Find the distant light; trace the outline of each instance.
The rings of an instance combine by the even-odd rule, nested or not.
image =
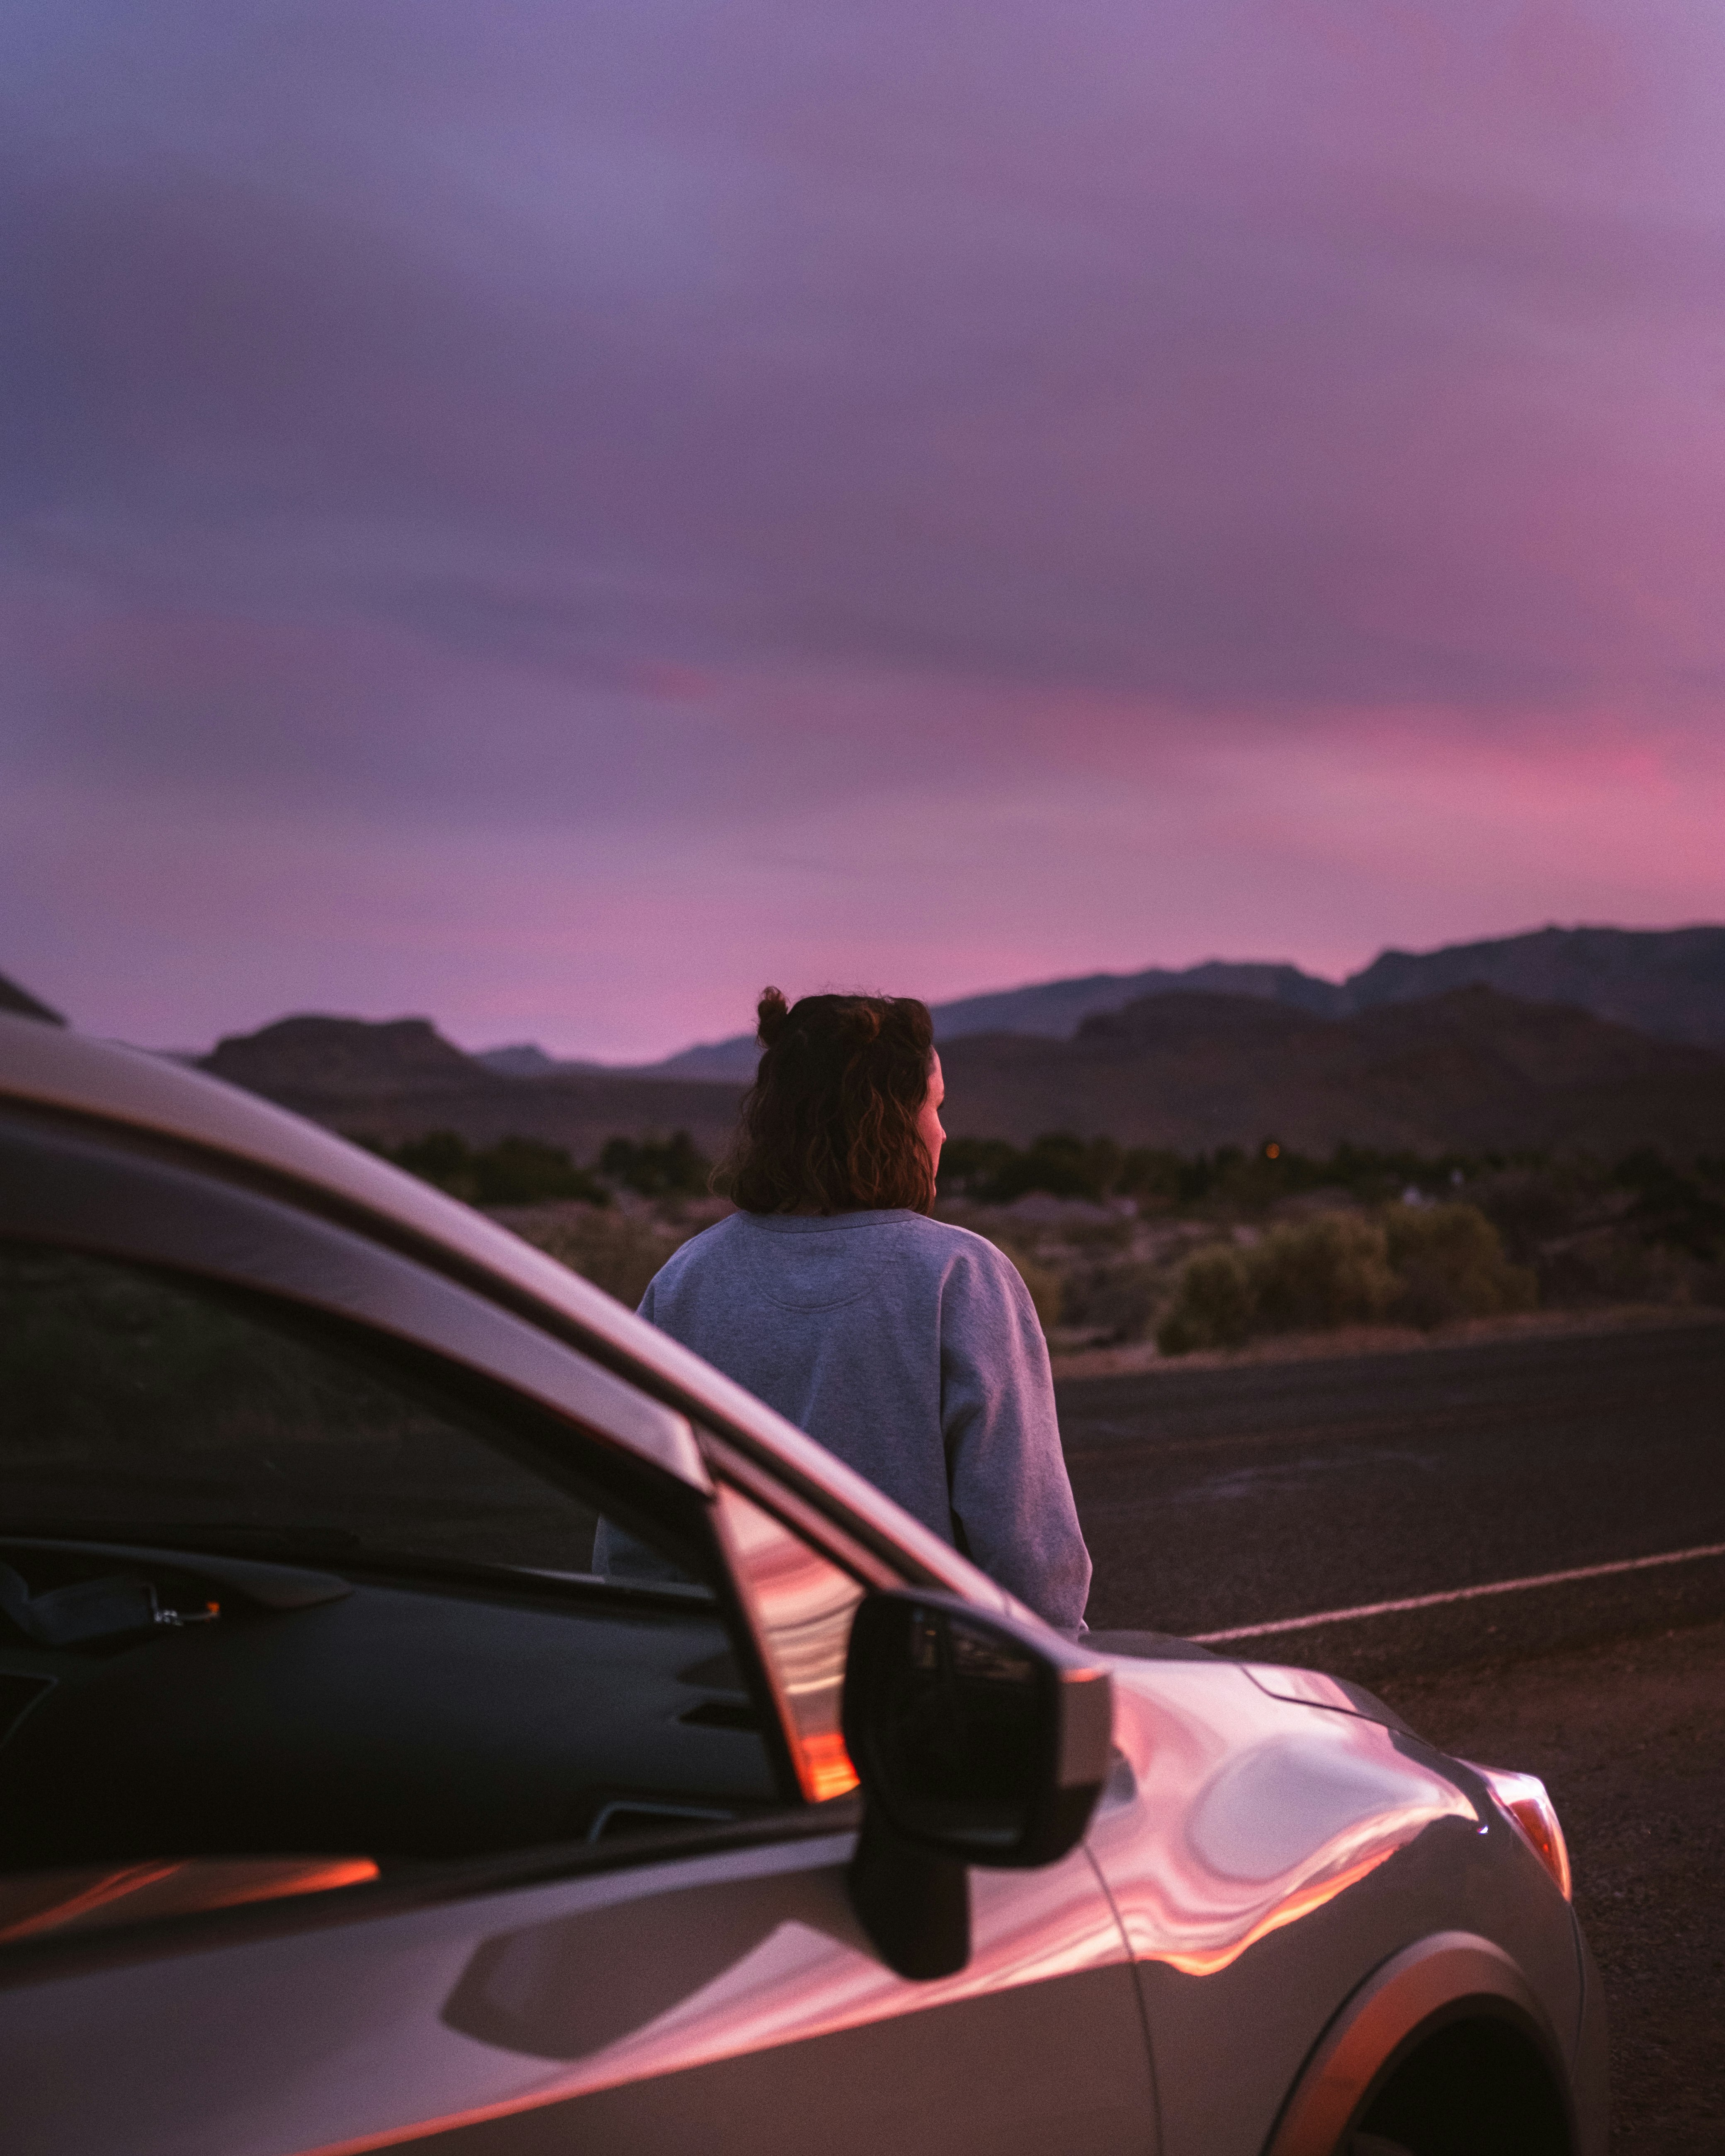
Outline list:
[[[1273,1142],[1267,1144],[1265,1148],[1265,1154],[1266,1158],[1273,1160],[1280,1158],[1281,1149],[1278,1144]]]

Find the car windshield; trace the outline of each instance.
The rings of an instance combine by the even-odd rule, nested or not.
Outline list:
[[[583,1491],[557,1468],[525,1464],[465,1398],[454,1407],[393,1365],[377,1369],[342,1332],[293,1330],[203,1286],[76,1254],[17,1245],[0,1247],[0,1531],[13,1538],[73,1537],[125,1544],[198,1548],[329,1565],[402,1558],[453,1569],[505,1567],[570,1579],[592,1575],[598,1512]]]

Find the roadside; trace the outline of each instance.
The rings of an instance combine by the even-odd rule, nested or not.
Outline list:
[[[1611,2025],[1613,2156],[1718,2156],[1725,2148],[1725,2044],[1719,2033],[1725,1970],[1725,1620],[1507,1664],[1420,1677],[1378,1677],[1376,1688],[1424,1737],[1453,1754],[1538,1773],[1549,1786],[1569,1843],[1575,1877],[1575,1905],[1603,1974]]]
[[[1725,1308],[1630,1303],[1583,1311],[1546,1310],[1466,1320],[1425,1331],[1412,1327],[1362,1326],[1263,1337],[1239,1348],[1200,1351],[1174,1358],[1162,1354],[1153,1341],[1055,1353],[1050,1358],[1056,1381],[1095,1377],[1162,1373],[1401,1353],[1486,1342],[1725,1323]]]
[[[1676,1163],[1645,1147],[1616,1162],[1536,1156],[1382,1153],[1345,1144],[1321,1161],[1266,1139],[1251,1157],[1237,1147],[1192,1158],[1053,1133],[1022,1149],[1000,1139],[952,1138],[942,1155],[938,1217],[992,1240],[1021,1274],[1061,1378],[1147,1372],[1172,1359],[1220,1367],[1242,1355],[1279,1360],[1419,1348],[1423,1342],[1615,1327],[1691,1313],[1725,1317],[1725,1155]],[[685,1128],[667,1137],[610,1136],[585,1163],[560,1144],[516,1133],[475,1142],[451,1127],[367,1142],[400,1166],[475,1205],[630,1306],[676,1247],[731,1209],[712,1190],[712,1165]]]

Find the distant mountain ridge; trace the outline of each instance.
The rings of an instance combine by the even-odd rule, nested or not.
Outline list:
[[[0,974],[0,1011],[26,1017],[58,1026],[64,1026],[66,1022],[61,1014],[44,1004],[5,976]]]
[[[1610,1159],[1650,1144],[1682,1157],[1725,1151],[1725,1056],[1692,1045],[1663,1041],[1570,1006],[1523,1001],[1480,985],[1391,1002],[1336,1019],[1254,997],[1177,993],[1142,998],[1119,1012],[1092,1014],[1070,1040],[1005,1033],[959,1037],[943,1055],[951,1127],[968,1136],[1026,1142],[1059,1128],[1187,1153],[1274,1137],[1299,1151],[1324,1155],[1343,1142],[1389,1150],[1588,1152]]]
[[[1081,1020],[1071,1039],[1006,1031],[957,1035],[945,1049],[949,1127],[963,1136],[1026,1142],[1054,1129],[1188,1152],[1276,1137],[1299,1150],[1325,1154],[1343,1141],[1390,1149],[1588,1151],[1611,1159],[1649,1144],[1681,1156],[1725,1153],[1725,1056],[1702,1046],[1663,1040],[1568,1005],[1533,1003],[1477,984],[1332,1017],[1264,995],[1160,990]],[[663,1136],[684,1128],[711,1158],[723,1151],[732,1132],[742,1085],[654,1073],[559,1070],[517,1077],[495,1071],[446,1040],[423,1018],[374,1024],[350,1019],[301,1015],[221,1043],[203,1067],[348,1134],[394,1141],[449,1129],[479,1146],[512,1135],[549,1140],[588,1163],[612,1136]]]
[[[519,1043],[476,1052],[474,1060],[492,1072],[508,1077],[540,1077],[560,1071],[586,1071],[613,1067],[589,1060],[554,1058],[536,1043]]]
[[[474,1060],[439,1034],[429,1019],[414,1017],[377,1023],[345,1018],[304,1014],[277,1021],[251,1034],[225,1037],[201,1064],[205,1070],[244,1088],[274,1096],[301,1093],[357,1101],[405,1092],[421,1093],[460,1087],[474,1078]]]
[[[513,1076],[498,1072],[448,1040],[423,1016],[377,1023],[313,1013],[289,1017],[249,1034],[225,1037],[199,1064],[203,1070],[352,1137],[397,1142],[439,1129],[455,1132],[474,1146],[486,1146],[508,1136],[536,1137],[565,1147],[584,1163],[614,1136],[688,1131],[701,1150],[716,1156],[727,1143],[735,1120],[737,1089],[673,1077],[554,1065],[541,1073]]]
[[[996,1032],[1070,1040],[1087,1018],[1115,1011],[1151,995],[1197,993],[1254,998],[1335,1019],[1387,1004],[1418,1000],[1479,984],[1530,1002],[1568,1004],[1664,1040],[1725,1049],[1725,927],[1703,925],[1666,931],[1548,927],[1526,934],[1414,952],[1387,948],[1364,968],[1337,984],[1290,964],[1212,961],[1183,970],[1153,968],[1132,974],[1096,973],[978,994],[932,1006],[937,1041]],[[752,1034],[738,1034],[723,1041],[695,1045],[647,1068],[668,1075],[747,1082],[759,1053]]]
[[[1147,995],[1193,992],[1249,996],[1291,1005],[1327,1017],[1347,1014],[1346,990],[1288,963],[1210,962],[1184,970],[1151,968],[1132,974],[1100,973],[979,994],[930,1006],[938,1043],[982,1033],[1006,1032],[1050,1039],[1068,1039],[1091,1015],[1114,1011]],[[649,1068],[670,1074],[734,1082],[752,1081],[760,1050],[752,1034],[739,1034],[721,1042],[694,1045]]]
[[[1352,1009],[1363,1011],[1388,1003],[1414,1000],[1479,984],[1530,1001],[1572,1005],[1661,1039],[1725,1049],[1725,927],[1702,925],[1666,931],[1630,931],[1610,927],[1546,928],[1518,937],[1446,947],[1420,955],[1388,949],[1344,984]]]

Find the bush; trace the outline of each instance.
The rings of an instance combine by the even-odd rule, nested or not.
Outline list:
[[[599,1173],[644,1197],[702,1195],[709,1190],[712,1164],[696,1148],[686,1131],[678,1131],[668,1140],[635,1141],[614,1136],[602,1148],[598,1164]]]
[[[1019,1157],[1019,1149],[1008,1141],[965,1137],[949,1138],[943,1146],[937,1173],[937,1191],[940,1197],[981,1196],[1001,1169]]]
[[[955,1139],[944,1147],[937,1182],[942,1195],[963,1194],[987,1204],[1008,1204],[1032,1192],[1093,1202],[1100,1201],[1117,1183],[1125,1157],[1115,1142],[1101,1137],[1086,1142],[1069,1132],[1053,1132],[1038,1137],[1026,1151],[1004,1140]]]
[[[1069,1276],[1063,1306],[1065,1322],[1086,1328],[1108,1343],[1134,1342],[1143,1337],[1148,1330],[1162,1279],[1161,1269],[1149,1263],[1129,1261],[1091,1266]]]
[[[1654,1149],[1645,1148],[1619,1163],[1612,1180],[1636,1195],[1629,1219],[1645,1241],[1681,1251],[1707,1265],[1725,1255],[1725,1204],[1694,1178],[1681,1174]],[[1713,1164],[1697,1161],[1697,1167],[1705,1175]]]
[[[1602,1227],[1568,1238],[1559,1247],[1539,1253],[1537,1272],[1540,1300],[1559,1306],[1582,1309],[1627,1303],[1680,1304],[1693,1296],[1695,1275],[1676,1252],[1644,1240],[1636,1234]]]
[[[542,1141],[507,1136],[491,1147],[475,1153],[473,1158],[479,1203],[484,1205],[517,1205],[542,1201],[579,1199],[590,1204],[604,1205],[608,1195],[587,1173],[575,1166],[566,1150]]]
[[[1183,1164],[1179,1155],[1160,1148],[1133,1147],[1126,1152],[1116,1187],[1119,1194],[1136,1199],[1140,1204],[1164,1205],[1178,1201],[1183,1194],[1182,1177]]]
[[[1249,1337],[1255,1314],[1255,1296],[1244,1254],[1230,1248],[1217,1247],[1195,1253],[1183,1267],[1174,1306],[1155,1334],[1158,1348],[1165,1355],[1178,1355],[1200,1349],[1238,1346]]]
[[[1458,1203],[1426,1208],[1401,1207],[1389,1209],[1385,1229],[1389,1263],[1399,1282],[1394,1314],[1425,1330],[1458,1318],[1494,1315],[1532,1308],[1538,1298],[1532,1270],[1508,1263],[1497,1229],[1476,1206]]]
[[[1574,1231],[1587,1216],[1591,1199],[1596,1209],[1598,1176],[1587,1177],[1571,1164],[1545,1173],[1523,1168],[1507,1170],[1481,1178],[1470,1193],[1471,1199],[1501,1235],[1507,1254],[1519,1262],[1531,1258],[1543,1245]]]
[[[1194,1254],[1182,1270],[1173,1304],[1156,1334],[1158,1348],[1167,1355],[1240,1345],[1255,1334],[1398,1321],[1429,1329],[1450,1320],[1528,1309],[1538,1298],[1532,1270],[1507,1263],[1496,1228],[1472,1205],[1455,1204],[1430,1207],[1393,1206],[1375,1216],[1332,1214],[1275,1229],[1248,1251],[1219,1246]]]
[[[600,1207],[610,1204],[609,1194],[584,1171],[576,1166],[566,1149],[535,1139],[510,1136],[485,1148],[472,1148],[458,1132],[439,1130],[396,1145],[369,1141],[371,1149],[408,1173],[471,1204],[508,1205],[574,1199]]]
[[[1396,1300],[1398,1286],[1388,1253],[1386,1230],[1381,1222],[1354,1214],[1330,1213],[1272,1230],[1248,1255],[1247,1270],[1254,1299],[1254,1330],[1262,1332],[1318,1330],[1380,1321]]]

